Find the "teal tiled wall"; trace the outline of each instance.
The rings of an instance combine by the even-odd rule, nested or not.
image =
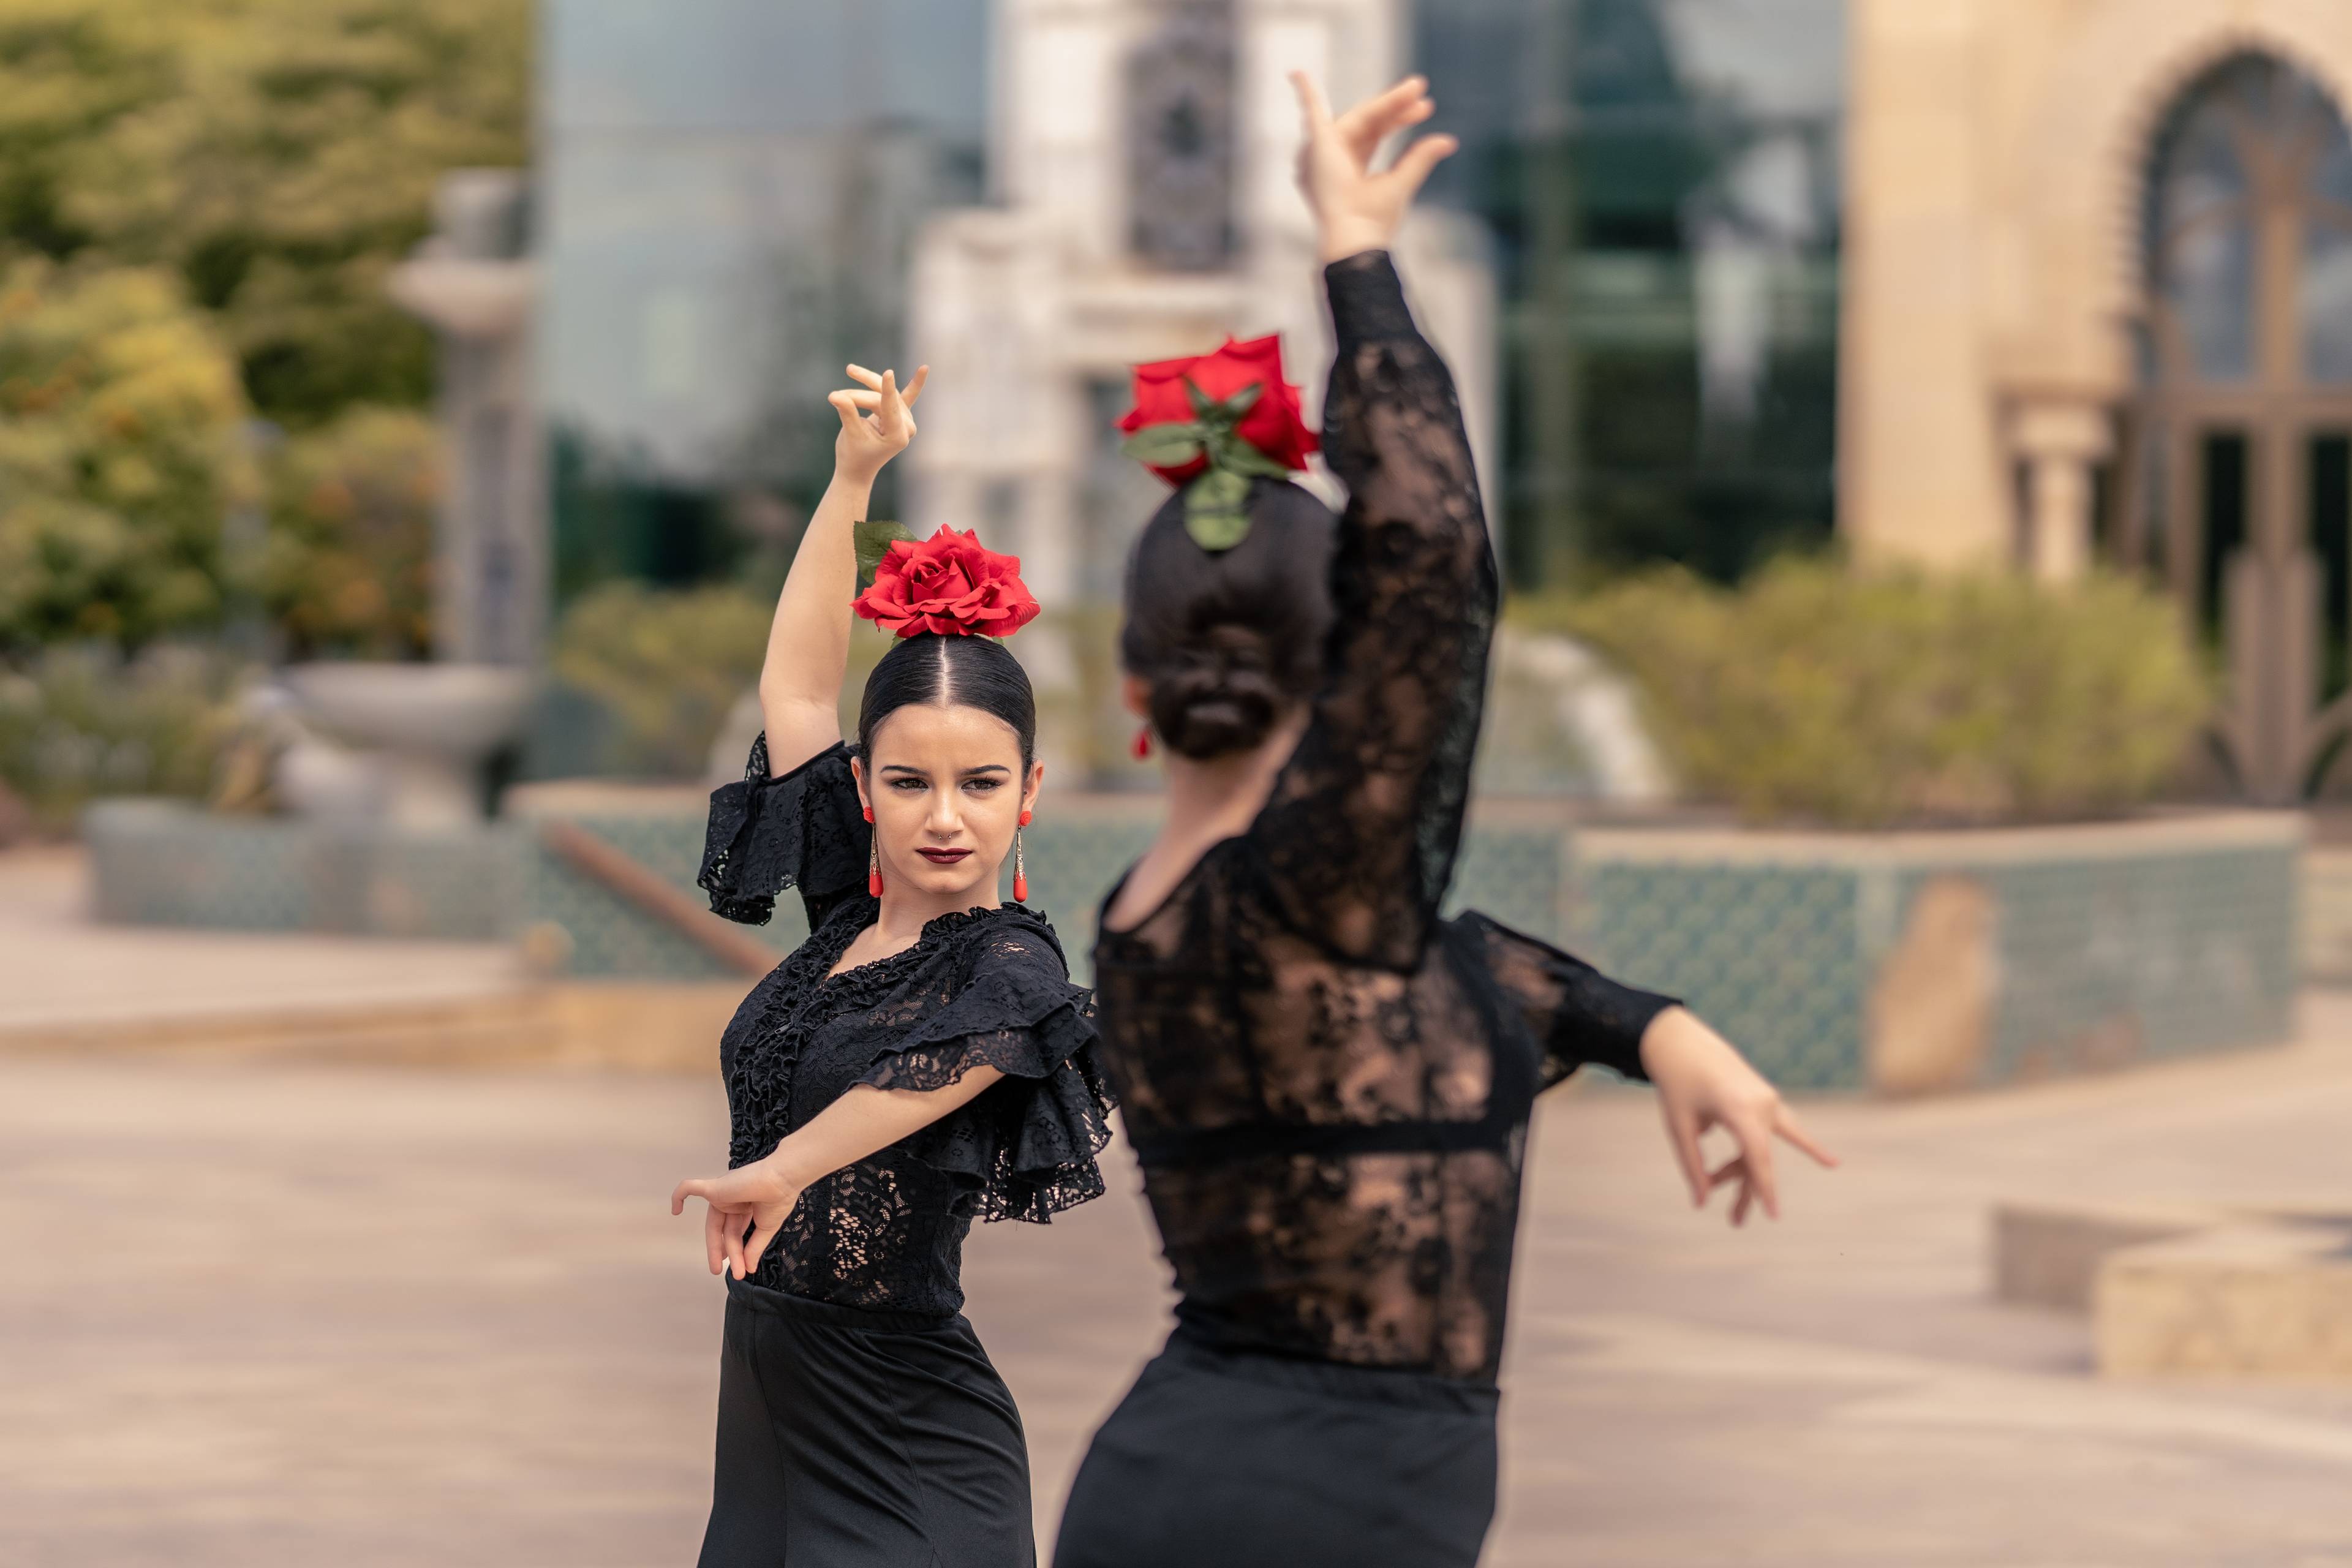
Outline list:
[[[2032,857],[1969,855],[1965,836],[1916,839],[1916,853],[1856,855],[1853,839],[1812,853],[1696,855],[1672,834],[1608,835],[1602,849],[1548,823],[1497,816],[1473,828],[1449,900],[1567,946],[1623,979],[1685,997],[1786,1088],[1827,1090],[1864,1085],[1866,1005],[1877,965],[1898,939],[1919,892],[1939,877],[1963,876],[1986,890],[1993,910],[1997,1001],[1983,1082],[2074,1070],[2123,1057],[2163,1057],[2286,1037],[2298,976],[2299,846],[2277,837],[2154,837],[2129,852],[2071,853],[2063,829]],[[93,808],[86,824],[102,919],[137,922],[500,941],[551,923],[568,937],[568,973],[583,977],[718,979],[730,972],[690,940],[580,874],[540,845],[529,819],[425,835],[390,827],[214,817],[166,802],[115,802]],[[1065,801],[1026,833],[1032,902],[1055,918],[1078,979],[1087,979],[1097,899],[1150,842],[1157,819],[1131,802]],[[561,813],[693,896],[704,827],[700,805],[685,795],[655,809],[581,809]],[[781,956],[805,934],[797,899],[785,896],[771,926],[751,929]]]
[[[1683,996],[1786,1088],[1851,1089],[1866,1085],[1865,1014],[1876,968],[1897,940],[1922,889],[1941,877],[1963,877],[1985,890],[1993,911],[1994,1011],[1979,1082],[1988,1084],[2288,1038],[2298,979],[2299,847],[2238,836],[2199,846],[2192,823],[2171,843],[2152,840],[2128,852],[2074,853],[2056,836],[2046,857],[1969,857],[1964,852],[1868,859],[1833,852],[1761,862],[1748,854],[1712,860],[1665,849],[1583,857],[1575,867],[1574,931],[1584,953],[1622,978]]]

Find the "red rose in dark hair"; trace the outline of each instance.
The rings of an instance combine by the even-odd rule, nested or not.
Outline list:
[[[926,633],[1007,637],[1038,616],[1040,608],[1018,575],[1018,557],[987,551],[973,534],[942,527],[926,540],[894,542],[877,568],[874,582],[853,604],[856,614],[903,637]]]
[[[1243,342],[1230,338],[1213,353],[1138,365],[1133,370],[1134,407],[1119,420],[1118,428],[1130,436],[1152,425],[1192,422],[1197,413],[1186,382],[1213,402],[1223,402],[1251,385],[1264,389],[1234,426],[1232,433],[1286,469],[1302,470],[1320,446],[1316,433],[1304,424],[1299,388],[1284,379],[1278,334]],[[1210,465],[1204,453],[1180,464],[1150,466],[1169,483],[1181,486]]]

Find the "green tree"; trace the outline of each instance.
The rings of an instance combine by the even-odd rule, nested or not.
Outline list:
[[[384,297],[385,274],[431,227],[431,192],[443,171],[463,165],[513,166],[526,162],[531,9],[527,0],[13,0],[0,11],[0,253],[168,267],[180,273],[194,301],[218,312],[252,401],[264,415],[295,428],[322,423],[352,403],[417,404],[430,393],[431,338]]]
[[[173,277],[163,270],[114,268],[75,279],[35,259],[16,265],[0,282],[0,649],[70,639],[100,639],[135,647],[163,634],[215,622],[222,607],[221,519],[252,489],[239,434],[247,412],[234,364],[203,314],[189,309]]]
[[[361,406],[348,410],[331,425],[293,437],[269,465],[269,534],[261,566],[262,599],[297,658],[325,653],[377,658],[419,658],[431,647],[431,582],[434,518],[444,481],[437,432],[426,417],[411,410]]]

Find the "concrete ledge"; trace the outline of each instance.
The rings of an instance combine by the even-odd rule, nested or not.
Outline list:
[[[554,1065],[685,1073],[715,1072],[719,1035],[748,990],[748,982],[713,983],[568,983],[538,984],[491,996],[416,1003],[119,1018],[67,1024],[37,1024],[0,1029],[0,1051],[70,1053],[163,1052],[216,1058],[479,1068]]]
[[[2088,1313],[2099,1373],[2112,1377],[2219,1376],[2307,1381],[2352,1380],[2352,1204],[2240,1205],[2017,1202],[1997,1205],[1991,1218],[1993,1289],[1999,1300]]]
[[[2109,1256],[2123,1249],[2188,1236],[2228,1223],[2231,1216],[2226,1209],[2201,1205],[2091,1205],[2020,1203],[1997,1205],[1990,1218],[1994,1294],[1999,1300],[2078,1311],[2089,1311],[2101,1267]]]
[[[2117,1251],[2101,1265],[2095,1294],[2094,1326],[2099,1371],[2105,1376],[2126,1377],[2199,1375],[2315,1381],[2352,1380],[2352,1228],[2280,1223],[2246,1223]]]

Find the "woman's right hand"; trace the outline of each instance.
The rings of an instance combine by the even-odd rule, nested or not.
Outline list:
[[[719,1177],[682,1181],[673,1192],[673,1215],[680,1215],[688,1198],[701,1196],[709,1205],[706,1220],[706,1252],[710,1272],[744,1279],[757,1268],[760,1258],[796,1205],[805,1184],[788,1172],[775,1151],[768,1156],[732,1169]]]
[[[861,384],[861,389],[841,389],[830,395],[828,400],[841,418],[842,427],[835,443],[836,472],[850,479],[867,482],[911,443],[917,429],[910,412],[928,378],[928,365],[920,366],[902,394],[896,383],[894,369],[877,374],[857,364],[845,366],[848,374]]]
[[[1458,149],[1451,135],[1426,136],[1405,149],[1390,168],[1374,174],[1370,165],[1380,146],[1392,134],[1425,121],[1435,111],[1423,77],[1412,76],[1334,118],[1311,76],[1294,70],[1290,79],[1301,102],[1305,123],[1297,180],[1318,223],[1321,259],[1327,264],[1365,251],[1388,247],[1411,202],[1437,163]]]

